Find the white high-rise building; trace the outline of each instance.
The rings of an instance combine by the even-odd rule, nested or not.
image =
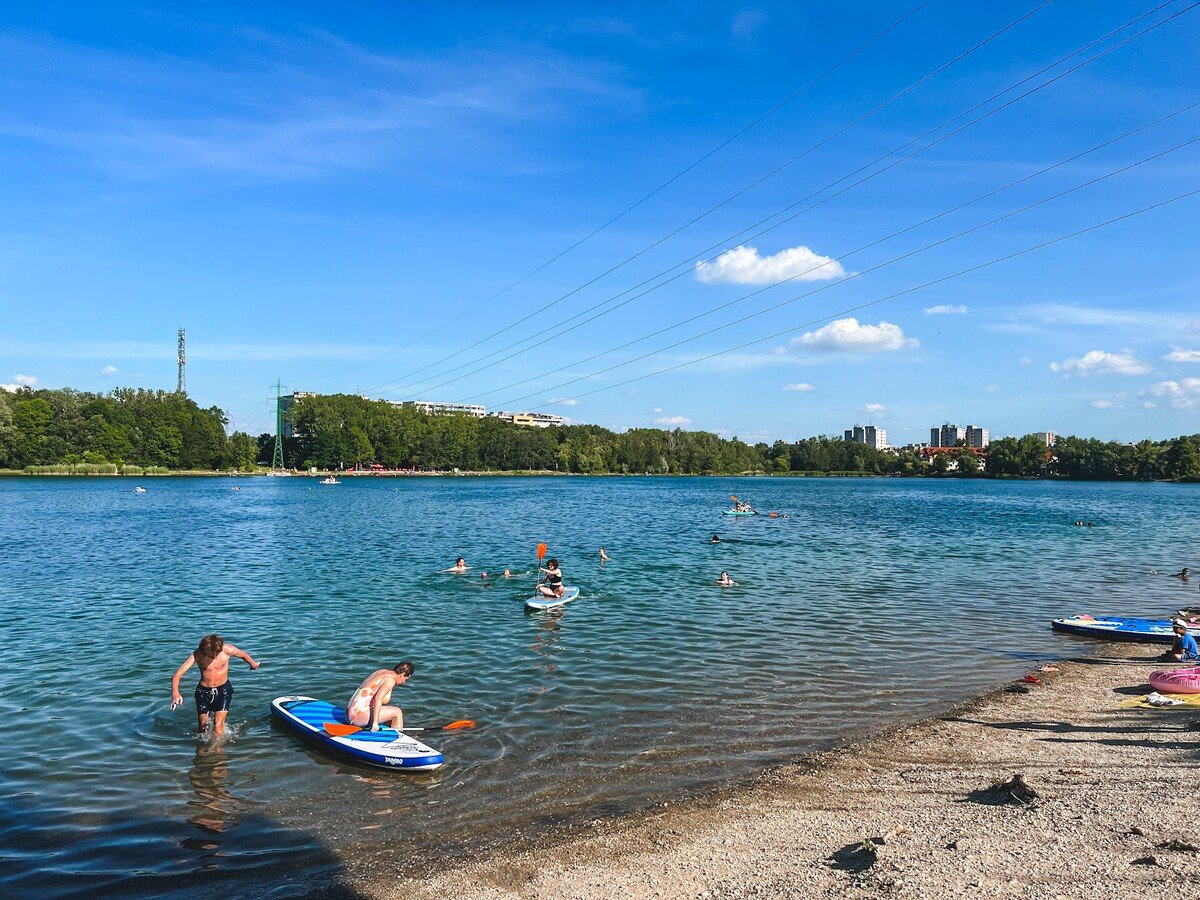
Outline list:
[[[930,444],[934,447],[956,447],[967,438],[966,430],[960,426],[947,423],[940,427],[932,427]]]
[[[458,403],[449,403],[418,400],[416,401],[389,401],[392,405],[412,407],[428,414],[457,414],[466,415],[476,418],[484,418],[486,414],[486,408],[481,405]]]
[[[988,447],[989,443],[989,433],[988,429],[974,425],[967,425],[965,439],[968,447],[974,449],[983,449]]]
[[[878,450],[887,449],[886,430],[872,425],[856,425],[852,429],[844,430],[844,440],[848,442],[856,442],[871,446]]]

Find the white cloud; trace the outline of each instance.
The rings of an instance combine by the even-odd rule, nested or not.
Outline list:
[[[1200,406],[1200,378],[1194,377],[1188,377],[1177,381],[1171,380],[1154,384],[1149,390],[1153,395],[1167,399],[1172,407],[1178,409],[1190,409]]]
[[[761,257],[756,248],[739,246],[723,253],[712,261],[698,261],[695,267],[695,279],[704,283],[728,283],[750,285],[766,285],[790,280],[807,281],[827,280],[842,277],[846,274],[842,265],[830,257],[818,255],[804,245],[783,250],[773,255]]]
[[[692,420],[686,417],[678,416],[661,417],[654,420],[654,424],[670,427],[686,427],[692,425]]]
[[[110,377],[118,372],[118,367],[111,365],[105,365],[100,371],[99,373],[101,377]]]
[[[1187,362],[1191,363],[1200,362],[1200,350],[1173,347],[1172,351],[1164,356],[1162,359],[1173,362]]]
[[[1109,409],[1114,407],[1114,402],[1107,400],[1094,400],[1089,403],[1092,408],[1100,410]]]
[[[1033,360],[1028,357],[1020,357],[1018,362],[1023,365],[1028,365],[1032,364]]]
[[[885,405],[877,403],[869,403],[864,405],[863,410],[867,413],[874,416],[879,417],[885,416],[887,413],[887,408]]]
[[[870,353],[894,351],[918,346],[919,342],[905,336],[900,326],[882,320],[878,325],[861,324],[854,317],[837,320],[813,332],[806,333],[790,342],[794,346],[800,346],[814,351]]]
[[[1000,391],[1003,389],[998,385],[993,384],[986,386],[985,391],[988,393],[995,393]]]
[[[28,375],[17,373],[19,374],[14,374],[13,379],[17,384],[30,387],[36,386],[39,380],[39,377]]]
[[[1150,372],[1150,368],[1136,358],[1131,350],[1126,349],[1115,353],[1096,350],[1089,351],[1079,358],[1068,358],[1061,363],[1053,362],[1049,365],[1052,371],[1068,373],[1076,372],[1082,375],[1099,374],[1143,375]]]
[[[661,414],[663,411],[663,409],[659,407],[652,408],[652,412],[656,414]]]
[[[783,390],[789,392],[810,392],[814,390],[814,388],[811,384],[800,382],[801,383],[788,384],[783,387]]]
[[[557,398],[549,398],[546,402],[549,404],[555,404],[565,406],[577,406],[579,402],[576,398],[560,397]]]
[[[15,393],[21,389],[21,385],[10,383],[0,383],[0,391]]]
[[[1153,402],[1149,401],[1143,401],[1141,405],[1143,409],[1152,410],[1157,409],[1157,404]]]
[[[942,304],[923,309],[925,315],[963,315],[968,312],[968,308],[964,305],[948,305]]]

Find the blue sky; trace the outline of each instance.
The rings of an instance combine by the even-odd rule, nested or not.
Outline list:
[[[1200,188],[1200,131],[1199,85],[1200,9],[1189,11],[1042,88],[1042,83],[1190,4],[1055,2],[968,4],[932,0],[873,44],[660,191],[544,268],[538,268],[685,169],[919,5],[912,3],[809,4],[445,5],[7,5],[0,27],[0,381],[104,390],[120,385],[173,388],[175,329],[188,328],[190,395],[228,410],[232,427],[258,432],[273,427],[269,385],[278,377],[289,388],[538,408],[617,428],[676,424],[759,440],[790,439],[876,421],[896,444],[925,438],[943,420],[984,424],[994,435],[1045,430],[1127,439],[1200,432],[1200,260],[1195,249],[1200,198],[1189,198],[921,290],[909,289]],[[1032,10],[1032,15],[855,125],[857,119]],[[886,170],[878,170],[1023,92],[1032,94]],[[1025,84],[892,156],[886,155],[1026,78]],[[1139,22],[1039,76],[1036,72],[1142,15]],[[761,235],[753,225],[787,207],[800,214]],[[614,352],[608,351],[726,303],[726,308]],[[1159,123],[1038,175],[1042,170],[1168,116]],[[584,309],[611,312],[560,335]],[[929,249],[924,248],[1035,203],[1039,205]]]

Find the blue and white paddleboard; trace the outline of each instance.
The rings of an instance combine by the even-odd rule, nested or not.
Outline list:
[[[1051,624],[1053,630],[1109,640],[1172,644],[1174,638],[1170,621],[1166,619],[1149,619],[1145,618],[1074,616],[1053,620]],[[1189,625],[1188,631],[1194,635],[1200,635],[1200,625]]]
[[[559,597],[547,597],[539,595],[526,601],[525,608],[534,611],[551,609],[563,606],[577,598],[580,592],[579,587],[565,587],[563,595]]]
[[[332,736],[324,729],[324,723],[349,724],[344,708],[321,700],[302,696],[287,696],[272,700],[272,713],[287,727],[324,750],[349,758],[361,764],[390,770],[427,771],[436,769],[443,765],[445,759],[441,753],[410,736],[390,728],[380,728],[376,733],[366,729],[348,736]]]
[[[728,509],[722,511],[724,515],[731,516],[752,516],[759,514],[755,511],[743,511]]]

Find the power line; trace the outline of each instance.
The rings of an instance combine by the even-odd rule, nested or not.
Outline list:
[[[902,297],[1063,242],[1160,208],[1200,195],[1200,187],[1187,192],[1096,224],[973,266],[901,291],[836,312],[741,344],[616,383],[575,395],[571,399],[577,399],[614,389],[751,347],[758,344],[777,339],[802,329],[807,328]],[[546,409],[550,404],[544,404],[534,409]]]
[[[748,236],[751,230],[787,212],[938,131],[956,122],[1004,95],[1133,25],[1176,1],[1167,1],[1079,48],[940,124],[787,206],[763,218],[739,232],[701,251],[701,256],[736,240],[754,240],[907,161],[1052,84],[1122,47],[1199,5],[1195,3],[1126,38],[1101,52],[1000,105],[834,193]],[[526,338],[473,360],[470,366],[499,356],[533,341],[542,341],[550,337],[559,337],[614,311],[688,274],[697,256],[693,255],[634,286],[564,319],[535,336]],[[527,347],[502,360],[470,370],[424,390],[435,390],[463,379],[532,349]],[[448,375],[455,367],[432,377],[390,389],[388,394]],[[610,307],[584,320],[553,334],[545,334],[606,306]],[[612,306],[616,300],[660,278],[665,280]],[[664,276],[677,269],[677,273],[669,278]]]
[[[548,267],[615,223],[734,142],[778,111],[789,105],[803,94],[881,39],[931,3],[933,0],[923,0],[874,36],[749,123],[649,192],[550,258],[500,290],[449,320],[400,347],[367,361],[333,374],[314,379],[321,380],[336,377],[382,360],[411,347],[477,311]]]
[[[1049,5],[1055,0],[1043,0],[1039,4],[940,66],[909,85],[899,92],[792,158],[665,235],[580,285],[498,330],[439,360],[421,367],[397,378],[369,388],[369,392],[403,381],[431,368],[441,365],[532,319],[650,251],[801,160],[811,153],[865,121],[914,90],[1004,34]]]
[[[837,256],[839,262],[864,251],[988,199],[1054,170],[1200,107],[1200,102],[1196,102],[1126,132],[955,206]],[[745,301],[782,285],[798,280],[823,268],[822,264],[708,309],[645,335],[555,369],[465,398],[470,401],[512,389],[590,362],[673,330]]]
[[[905,253],[856,273],[840,281],[817,288],[702,332],[591,373],[561,382],[546,390],[556,392],[573,384],[596,377],[719,332],[864,276],[1019,215],[1179,150],[1200,142],[1200,136],[1184,142],[1022,207]],[[535,395],[531,393],[503,402],[503,406],[517,403]]]

